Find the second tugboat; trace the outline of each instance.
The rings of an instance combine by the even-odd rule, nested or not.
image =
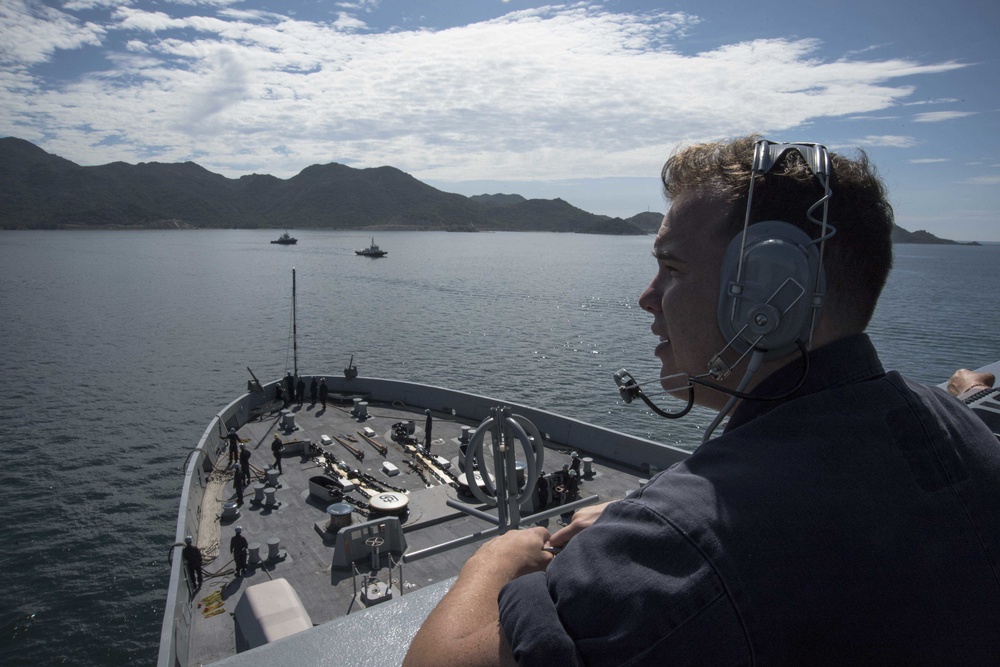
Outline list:
[[[269,243],[275,244],[292,245],[297,243],[297,239],[290,236],[286,231],[277,240],[273,240]]]
[[[389,251],[381,250],[372,237],[371,241],[371,245],[367,248],[355,251],[357,255],[377,258],[386,256]]]

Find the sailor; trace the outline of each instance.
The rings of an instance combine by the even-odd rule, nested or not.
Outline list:
[[[537,498],[538,499],[537,503],[539,511],[547,506],[549,495],[549,483],[544,471],[542,471],[539,476],[536,486]]]
[[[543,526],[512,530],[486,543],[466,562],[457,580],[417,632],[404,664],[668,664],[1000,664],[1000,585],[996,576],[1000,543],[1000,458],[995,437],[968,407],[941,391],[884,370],[866,330],[892,263],[893,213],[883,187],[866,158],[828,154],[818,145],[772,145],[752,137],[686,147],[669,159],[661,175],[670,206],[654,242],[655,274],[637,302],[650,315],[663,390],[719,413],[699,449],[621,500],[580,509],[570,525],[551,535]],[[710,435],[729,416],[722,434]]]
[[[283,388],[281,382],[275,384],[275,400],[282,401],[283,405],[287,405],[287,401],[284,397],[284,393]]]
[[[284,446],[280,438],[276,432],[272,441],[271,447],[274,459],[274,467],[281,473],[283,472],[281,459]]]
[[[228,442],[229,464],[231,464],[238,460],[238,456],[239,438],[235,428],[230,428],[228,435]]]
[[[251,453],[242,442],[239,447],[239,460],[243,475],[244,486],[249,485],[251,478],[251,469],[249,461],[251,456]]]
[[[189,535],[185,537],[185,546],[182,551],[182,554],[187,571],[189,580],[194,588],[200,588],[203,581],[202,562],[202,555],[200,549],[193,545],[193,537]]]
[[[317,401],[318,389],[318,384],[314,376],[310,384],[310,392],[311,402],[314,406]]]
[[[579,494],[580,480],[577,472],[571,468],[567,475],[567,480],[566,484],[567,488],[567,502],[573,502],[579,498]]]
[[[577,451],[572,451],[570,457],[571,455],[571,460],[570,469],[575,472],[578,477],[580,473],[581,459]]]
[[[321,378],[319,389],[319,394],[320,400],[324,409],[326,408],[326,404],[328,395],[328,388],[326,383],[325,378]]]
[[[295,379],[291,372],[287,372],[284,379],[285,383],[285,394],[287,398],[286,402],[290,402],[294,399],[295,383]]]
[[[243,576],[247,570],[248,543],[246,539],[242,534],[243,528],[240,526],[236,526],[235,533],[230,542],[230,551],[233,555],[235,566],[235,573],[237,577]]]
[[[245,484],[242,468],[240,464],[236,463],[234,466],[234,471],[233,484],[236,496],[237,496],[237,505],[240,506],[244,503],[243,499]]]
[[[579,481],[577,475],[573,470],[569,469],[568,464],[564,464],[563,469],[560,473],[561,481],[560,485],[555,488],[559,495],[558,503],[561,505],[572,502],[579,498]],[[569,524],[575,512],[571,510],[560,515],[561,523],[565,525]]]
[[[299,378],[296,384],[296,402],[301,406],[304,400],[305,384],[303,379]]]
[[[426,408],[425,413],[426,417],[425,426],[425,436],[424,447],[427,454],[430,454],[431,450],[432,432],[432,416],[430,410]]]

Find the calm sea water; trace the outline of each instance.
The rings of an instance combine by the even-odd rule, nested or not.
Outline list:
[[[291,368],[291,271],[297,268],[299,367],[301,373],[337,373],[353,354],[362,374],[425,382],[523,402],[673,444],[693,447],[711,416],[703,411],[669,423],[634,405],[621,405],[610,374],[625,365],[641,379],[657,373],[649,317],[637,307],[638,295],[652,275],[651,238],[547,234],[380,233],[375,240],[391,255],[376,261],[353,255],[369,238],[356,233],[300,231],[297,247],[269,245],[276,232],[233,231],[149,232],[0,232],[0,414],[3,604],[0,620],[0,655],[5,664],[148,664],[155,660],[167,579],[166,555],[174,533],[182,464],[213,413],[245,389],[248,365],[263,381],[275,379]],[[897,246],[896,268],[870,330],[887,364],[930,384],[942,381],[958,366],[976,367],[999,359],[1000,297],[993,286],[1000,263],[1000,247]]]

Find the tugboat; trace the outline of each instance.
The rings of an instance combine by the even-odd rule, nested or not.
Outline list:
[[[367,248],[355,251],[357,255],[377,258],[386,256],[389,251],[382,250],[375,243],[372,236],[371,245]]]
[[[275,244],[292,245],[297,243],[297,239],[292,237],[285,231],[277,240],[273,240],[269,243]]]

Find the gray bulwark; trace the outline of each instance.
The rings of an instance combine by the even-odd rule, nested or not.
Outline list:
[[[219,666],[280,665],[312,665],[339,664],[357,667],[387,667],[401,664],[411,641],[422,623],[453,583],[451,579],[405,595],[391,604],[378,606],[337,619],[299,634],[261,647],[249,653],[241,653],[215,663]]]

